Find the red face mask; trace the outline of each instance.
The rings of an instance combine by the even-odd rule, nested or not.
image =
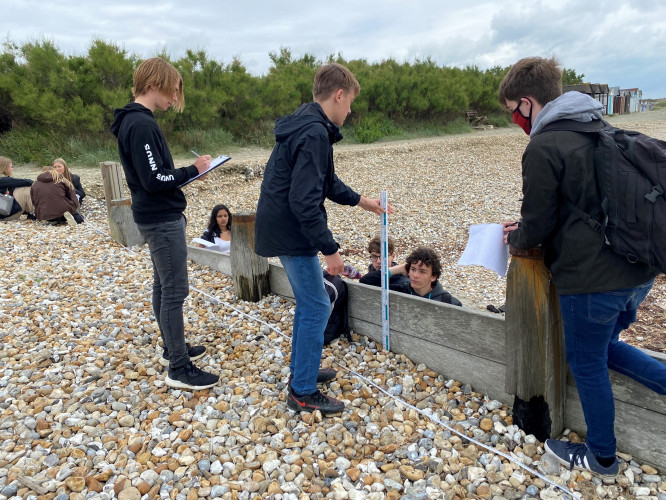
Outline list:
[[[527,117],[522,114],[519,109],[521,104],[521,100],[520,99],[518,105],[513,112],[512,117],[512,123],[516,124],[522,128],[527,135],[529,135],[532,127],[531,123],[532,111],[532,106],[530,106],[529,114]],[[527,97],[526,99],[532,104]]]

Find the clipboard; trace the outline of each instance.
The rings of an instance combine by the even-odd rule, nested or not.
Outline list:
[[[202,176],[203,176],[209,173],[213,170],[221,165],[231,159],[231,157],[223,155],[221,155],[216,158],[212,159],[210,166],[207,170],[189,179],[185,182],[178,186],[179,189],[183,187]]]

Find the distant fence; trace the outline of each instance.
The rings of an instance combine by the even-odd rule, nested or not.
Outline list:
[[[507,359],[516,359],[516,345],[507,345],[504,319],[494,314],[462,308],[390,291],[390,319],[391,351],[405,355],[415,363],[422,363],[446,377],[470,384],[476,391],[509,405],[514,404],[514,396],[506,391]],[[666,399],[624,376],[611,372],[616,408],[616,429],[618,449],[662,470],[666,467]],[[381,297],[379,288],[348,281],[349,297],[349,322],[354,332],[367,336],[382,346],[381,319]],[[563,405],[563,425],[584,435],[585,424],[580,403],[571,374],[567,377]],[[230,257],[202,248],[188,247],[188,257],[195,262],[208,266],[228,275],[232,275]],[[270,264],[268,273],[271,292],[289,298],[294,297],[284,270],[280,265]],[[651,356],[666,364],[666,356],[648,350]]]

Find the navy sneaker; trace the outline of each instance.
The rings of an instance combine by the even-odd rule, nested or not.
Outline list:
[[[323,368],[319,369],[316,384],[324,383],[328,382],[336,378],[337,371],[331,368]],[[288,380],[288,385],[290,386],[293,376],[294,375],[290,373]]]
[[[167,386],[180,389],[197,390],[202,390],[212,387],[217,384],[219,380],[219,376],[203,371],[190,362],[183,367],[176,369],[169,369],[165,382]]]
[[[187,348],[190,361],[195,361],[203,357],[206,353],[206,348],[203,346],[192,346],[188,343],[185,344]],[[169,355],[168,351],[164,350],[161,357],[159,361],[163,366],[168,367],[169,365]]]
[[[305,411],[312,412],[318,409],[323,415],[338,413],[343,411],[345,407],[343,402],[323,394],[318,389],[315,393],[306,395],[296,395],[289,384],[287,403],[289,408],[295,411]]]
[[[617,475],[619,470],[619,464],[617,460],[611,465],[606,467],[602,466],[597,460],[595,456],[584,443],[573,443],[551,439],[547,439],[544,445],[546,451],[555,457],[562,465],[567,466],[571,469],[587,470],[595,474],[605,477],[613,477]]]

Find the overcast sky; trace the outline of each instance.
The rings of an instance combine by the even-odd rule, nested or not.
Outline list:
[[[287,46],[296,58],[308,53],[320,59],[339,52],[346,60],[363,58],[372,63],[391,58],[402,62],[430,56],[437,64],[455,66],[478,65],[482,70],[496,65],[508,66],[522,57],[555,55],[565,66],[585,75],[585,81],[643,90],[643,97],[666,98],[666,0],[553,0],[548,2],[531,0],[471,0],[465,1],[427,0],[400,1],[396,0],[279,1],[161,0],[113,0],[100,2],[88,0],[0,0],[0,36],[17,44],[47,37],[65,54],[85,54],[94,37],[115,43],[141,57],[150,57],[165,48],[172,58],[182,57],[186,49],[204,49],[210,58],[226,64],[236,56],[250,73],[265,74],[270,66],[269,54]]]

